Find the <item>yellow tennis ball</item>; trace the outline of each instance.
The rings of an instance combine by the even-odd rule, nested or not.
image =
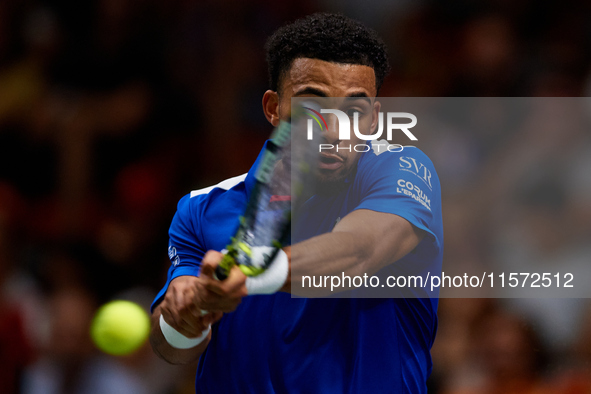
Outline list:
[[[97,347],[108,354],[115,355],[126,355],[132,353],[144,344],[149,335],[150,329],[150,320],[146,311],[139,305],[130,301],[116,300],[105,304],[97,311],[91,325],[91,337]]]

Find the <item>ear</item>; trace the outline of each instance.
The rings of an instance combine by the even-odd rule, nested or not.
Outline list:
[[[375,99],[373,107],[372,116],[372,120],[371,129],[373,134],[377,131],[377,127],[379,118],[379,114],[381,107],[381,102],[376,99]]]
[[[274,127],[278,126],[280,121],[279,110],[279,98],[278,93],[271,90],[268,90],[264,93],[262,101],[263,111],[267,119]]]

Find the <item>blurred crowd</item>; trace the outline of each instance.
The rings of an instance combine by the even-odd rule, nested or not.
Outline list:
[[[176,394],[192,392],[195,366],[171,367],[156,358],[147,345],[134,355],[116,358],[100,354],[92,345],[87,332],[96,307],[113,298],[129,298],[147,307],[165,280],[167,268],[167,230],[179,198],[188,192],[247,171],[271,129],[261,112],[261,98],[268,85],[263,45],[267,36],[284,23],[318,10],[340,11],[377,29],[389,45],[394,69],[379,95],[409,97],[489,96],[508,97],[585,97],[591,94],[591,3],[582,1],[490,0],[413,1],[261,0],[100,0],[73,2],[62,0],[1,0],[0,5],[0,366],[0,393],[91,394],[107,393]],[[521,127],[502,134],[497,127],[437,134],[422,147],[434,161],[442,182],[445,235],[445,263],[475,271],[516,268],[535,270],[538,264],[584,266],[591,264],[591,117],[577,119],[578,127],[566,128],[555,120],[570,117],[569,108],[539,107]],[[591,393],[591,303],[586,299],[445,299],[440,300],[438,335],[433,349],[434,369],[428,386],[433,393]]]

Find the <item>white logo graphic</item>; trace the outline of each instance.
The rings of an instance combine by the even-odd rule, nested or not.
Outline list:
[[[399,179],[397,183],[398,187],[397,188],[397,192],[408,196],[414,199],[420,203],[424,206],[431,212],[430,200],[424,192],[420,188],[409,181],[405,181],[404,179]]]
[[[178,255],[177,256],[177,251],[175,247],[171,246],[169,246],[168,251],[168,255],[171,262],[172,262],[173,266],[177,266],[180,262],[180,259]]]
[[[391,141],[393,130],[401,130],[411,140],[415,141],[419,140],[408,130],[417,125],[417,120],[416,116],[410,113],[402,112],[388,112],[387,117],[386,138]],[[343,111],[335,109],[320,109],[320,114],[333,114],[337,117],[339,125],[339,140],[350,140],[351,136],[350,132],[351,126],[349,116]],[[353,119],[353,130],[357,138],[365,141],[376,140],[382,135],[384,128],[384,115],[381,111],[378,116],[378,129],[376,133],[369,135],[364,134],[359,131],[359,112],[354,112]],[[312,130],[313,124],[313,119],[308,119],[308,131],[307,136],[310,141],[313,134]],[[405,118],[410,119],[410,123],[393,123],[394,118]]]
[[[387,140],[391,140],[393,136],[393,130],[401,130],[409,139],[414,141],[419,140],[408,130],[417,125],[417,120],[416,116],[410,113],[402,112],[386,112],[386,127],[384,127],[384,113],[379,112],[378,117],[378,128],[376,132],[372,134],[364,134],[359,129],[359,112],[353,112],[353,132],[358,139],[364,141],[372,141],[372,145],[375,152],[377,146],[379,153],[384,151],[397,152],[402,151],[403,147],[397,144],[390,145],[378,144],[373,143],[383,135],[386,128],[386,136]],[[329,127],[323,115],[321,114],[331,114],[335,115],[338,121],[338,138],[340,141],[351,140],[351,126],[350,115],[343,111],[335,109],[321,109],[318,111],[308,107],[304,107],[310,117],[307,121],[307,139],[312,141],[314,134],[313,128],[316,123],[323,132]],[[361,152],[365,152],[371,149],[369,145],[365,144],[359,144],[352,147],[341,147],[330,144],[319,144],[319,151],[334,149]],[[409,119],[410,123],[394,123],[394,119],[401,119],[399,118]]]
[[[427,186],[431,191],[432,189],[431,179],[432,175],[429,169],[423,164],[412,157],[404,156],[400,157],[399,166],[400,170],[407,171],[412,173],[422,180]]]

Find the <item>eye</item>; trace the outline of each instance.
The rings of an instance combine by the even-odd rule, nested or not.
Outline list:
[[[345,111],[345,112],[349,118],[353,119],[355,113],[358,113],[360,118],[364,115],[363,111],[362,111],[358,109],[352,108]]]

